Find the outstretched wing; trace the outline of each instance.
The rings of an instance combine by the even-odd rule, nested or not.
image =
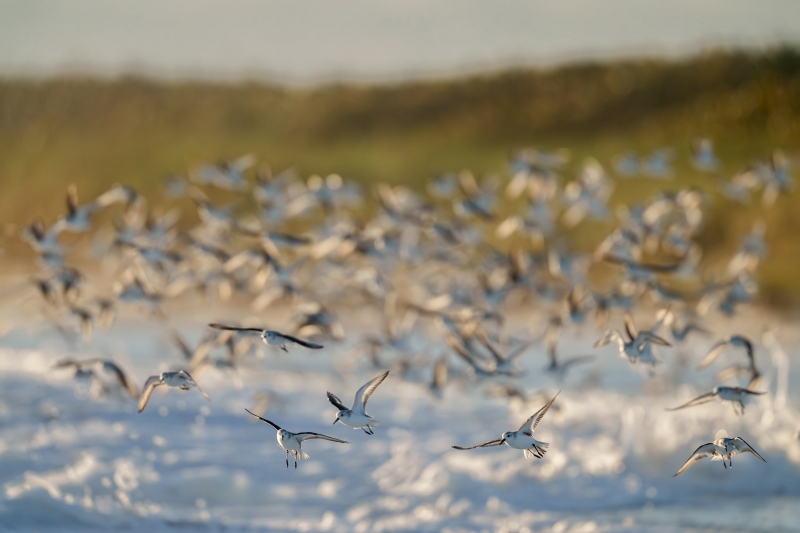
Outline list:
[[[703,404],[713,400],[717,395],[716,393],[712,391],[704,394],[686,403],[675,408],[670,408],[664,409],[667,411],[674,411]]]
[[[102,363],[105,369],[115,374],[116,378],[120,383],[129,393],[134,399],[139,397],[138,389],[132,381],[128,379],[125,373],[112,361],[103,360]]]
[[[618,330],[610,329],[606,330],[601,338],[597,340],[593,346],[596,348],[604,346],[608,344],[613,341],[623,342],[622,336]]]
[[[673,477],[678,476],[692,466],[697,461],[715,454],[715,447],[713,443],[709,443],[699,446],[692,455],[674,475]]]
[[[141,394],[139,398],[138,408],[138,412],[142,412],[146,406],[153,391],[157,386],[162,385],[162,382],[160,376],[150,376],[146,382]]]
[[[634,320],[630,312],[626,311],[624,315],[625,330],[630,340],[636,339],[638,332],[637,328],[636,328]]]
[[[327,396],[330,403],[332,404],[340,410],[347,410],[347,408],[346,408],[338,397],[330,392],[327,392]]]
[[[210,398],[194,379],[191,375],[188,374],[188,372],[183,371],[189,378],[191,382],[204,397],[210,402]]]
[[[498,446],[504,444],[505,440],[503,438],[500,438],[490,441],[477,445],[469,447],[464,447],[453,445],[452,448],[459,450],[469,450],[479,448]]]
[[[389,375],[389,370],[372,379],[360,388],[355,395],[354,402],[352,409],[354,411],[362,414],[366,414],[365,407],[368,400],[377,388],[385,379]]]
[[[317,439],[329,441],[339,443],[348,444],[350,442],[339,439],[321,434],[312,432],[302,432],[300,433],[296,433],[295,435],[300,442],[307,440]]]
[[[526,434],[531,435],[540,421],[549,409],[561,391],[559,391],[548,403],[535,413],[520,426],[517,432],[521,431]]]
[[[256,418],[270,425],[276,429],[279,432],[282,428],[276,424],[260,416],[259,416],[252,412],[247,409],[244,410]]]
[[[237,331],[241,331],[256,332],[261,333],[265,330],[258,328],[250,328],[231,326],[224,325],[216,323],[209,323],[209,327],[216,329],[224,330]]]
[[[727,340],[719,342],[712,347],[705,357],[699,364],[697,368],[699,369],[703,369],[710,365],[719,355],[730,347],[731,343]]]
[[[281,333],[277,333],[280,337],[304,347],[311,349],[321,349],[324,347],[318,344],[303,340],[290,335]]]
[[[740,437],[736,437],[733,441],[734,447],[740,452],[750,452],[762,461],[765,462],[767,461],[748,444],[745,440]]]

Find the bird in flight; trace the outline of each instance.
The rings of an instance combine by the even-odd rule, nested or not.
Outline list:
[[[452,448],[459,450],[468,450],[479,448],[498,446],[505,444],[511,448],[524,450],[524,456],[528,458],[532,457],[543,458],[549,443],[538,441],[533,437],[533,433],[536,427],[560,393],[560,390],[548,403],[535,413],[521,425],[517,431],[503,433],[500,438],[470,447],[452,446]]]
[[[152,376],[148,378],[139,399],[138,410],[141,413],[145,408],[153,391],[157,386],[164,385],[174,388],[178,388],[185,391],[195,388],[210,402],[209,397],[194,380],[188,372],[181,370],[174,372],[165,372],[157,376]]]
[[[223,325],[216,323],[210,323],[209,327],[222,330],[238,331],[258,333],[265,344],[278,347],[288,353],[287,344],[296,344],[311,349],[322,349],[323,346],[309,341],[303,340],[293,336],[270,330],[258,328],[249,328]]]
[[[362,429],[365,433],[373,435],[373,428],[380,424],[380,421],[367,414],[365,409],[367,401],[377,388],[385,379],[388,375],[390,371],[386,371],[363,385],[357,392],[355,396],[352,408],[348,409],[339,398],[330,392],[326,392],[329,402],[339,409],[333,424],[340,422],[345,425],[354,429]]]
[[[295,469],[297,468],[297,459],[308,459],[309,457],[301,448],[303,441],[308,440],[317,439],[346,444],[350,442],[313,432],[307,432],[293,433],[280,427],[280,426],[245,409],[251,415],[275,428],[277,432],[277,440],[280,447],[286,451],[286,466],[289,467],[289,453],[294,457]]]
[[[767,461],[745,441],[739,436],[734,438],[721,438],[698,447],[692,455],[676,473],[673,477],[676,477],[688,469],[697,461],[711,456],[712,461],[717,461],[722,460],[725,468],[732,467],[732,457],[740,453],[746,452],[750,452],[763,462]]]

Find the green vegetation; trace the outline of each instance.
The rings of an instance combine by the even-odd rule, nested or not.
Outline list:
[[[645,153],[662,146],[675,147],[675,180],[619,180],[613,202],[632,201],[660,188],[693,185],[715,194],[720,182],[778,147],[796,160],[800,143],[800,52],[784,49],[762,54],[729,53],[708,55],[678,62],[648,60],[598,64],[579,64],[547,71],[519,70],[462,79],[383,86],[335,85],[301,91],[262,84],[164,83],[133,78],[111,81],[80,79],[0,81],[0,209],[2,222],[25,223],[38,213],[50,220],[62,209],[65,186],[74,181],[85,199],[118,182],[126,182],[150,196],[160,194],[160,181],[169,174],[181,174],[196,165],[251,152],[277,170],[293,165],[301,175],[336,172],[366,184],[381,181],[420,186],[441,171],[505,172],[508,155],[515,147],[571,148],[572,160],[565,177],[588,155],[609,166],[613,156],[629,150]],[[795,272],[800,260],[800,213],[797,192],[783,197],[766,213],[758,202],[742,211],[727,200],[716,200],[712,209],[717,217],[702,237],[713,254],[730,253],[757,216],[766,219],[771,258],[760,270],[763,292],[771,303],[800,303],[800,280]],[[698,135],[713,138],[722,166],[717,177],[700,173],[691,166],[688,146]]]

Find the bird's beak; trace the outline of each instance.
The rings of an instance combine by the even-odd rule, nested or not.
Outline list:
[[[334,426],[338,421],[339,423],[339,419],[337,418],[336,418],[333,423]]]
[[[504,439],[505,438],[501,439],[500,443],[501,445],[505,443],[507,441]]]

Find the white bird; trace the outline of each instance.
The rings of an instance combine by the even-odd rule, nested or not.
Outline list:
[[[362,429],[368,434],[373,435],[372,427],[373,428],[380,424],[380,421],[367,414],[365,409],[367,401],[377,388],[385,379],[388,375],[390,371],[386,371],[363,385],[357,392],[355,396],[352,408],[348,409],[343,404],[339,398],[330,392],[327,392],[327,396],[331,404],[338,408],[339,410],[333,423],[340,422],[349,427],[356,429]]]
[[[186,391],[195,388],[210,402],[209,397],[194,380],[188,372],[181,370],[175,372],[165,372],[157,376],[153,376],[149,377],[145,384],[144,388],[139,399],[138,410],[140,413],[144,410],[155,387],[162,385],[166,385],[169,387],[178,388]]]
[[[678,407],[665,410],[670,411],[674,411],[703,404],[712,401],[715,397],[723,401],[732,403],[735,411],[744,415],[745,406],[752,400],[752,396],[765,394],[762,392],[753,391],[739,387],[716,386],[713,390],[698,397]],[[738,412],[736,407],[738,404]]]
[[[697,461],[707,457],[711,457],[713,461],[717,461],[722,460],[725,468],[732,467],[732,457],[740,453],[749,452],[753,454],[765,463],[767,461],[751,447],[740,437],[735,438],[721,438],[698,447],[692,455],[676,473],[673,477],[678,476],[692,466]],[[728,464],[724,463],[727,459]]]
[[[543,458],[549,443],[539,441],[533,438],[533,433],[536,427],[560,393],[560,390],[548,403],[535,413],[521,425],[517,431],[503,433],[501,438],[470,447],[452,446],[452,448],[459,450],[468,450],[479,448],[498,446],[505,444],[511,448],[524,450],[524,456],[528,458],[532,457]]]
[[[293,433],[280,427],[280,426],[245,409],[249,414],[270,425],[277,430],[277,440],[280,447],[286,451],[286,466],[289,467],[289,454],[291,453],[295,460],[295,468],[297,468],[297,459],[308,459],[309,457],[301,448],[302,442],[306,440],[318,439],[345,444],[349,444],[349,442],[332,437],[312,432],[307,432]]]
[[[248,328],[222,325],[212,322],[209,326],[216,329],[236,331],[256,332],[259,333],[262,340],[265,344],[278,347],[284,351],[289,352],[285,345],[292,343],[311,349],[323,349],[322,345],[303,340],[290,335],[274,331],[258,328]]]

